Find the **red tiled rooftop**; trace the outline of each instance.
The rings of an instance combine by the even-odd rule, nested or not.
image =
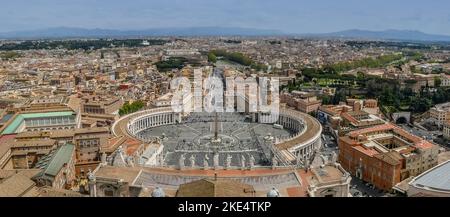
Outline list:
[[[307,193],[300,187],[290,187],[286,189],[287,193],[289,197],[305,197]]]
[[[414,145],[419,148],[429,148],[433,146],[434,145],[421,138],[412,134],[401,128],[395,125],[390,123],[386,123],[386,124],[379,125],[372,127],[354,131],[353,131],[348,134],[352,137],[356,137],[360,135],[364,135],[372,132],[383,131],[387,131],[391,130],[396,134],[404,138],[417,145]]]
[[[359,135],[362,135],[367,134],[373,132],[380,131],[384,131],[391,130],[396,128],[396,126],[390,123],[386,123],[386,124],[379,125],[371,127],[358,130],[350,132],[349,135],[353,137],[355,137]]]
[[[362,153],[371,157],[377,154],[379,154],[379,152],[374,149],[370,148],[366,148],[362,146],[357,146],[353,147],[353,148]]]
[[[139,140],[128,138],[125,142],[126,147],[126,151],[127,155],[131,156],[132,155],[133,155],[135,151],[139,148],[142,143],[142,142],[139,141]]]
[[[415,144],[414,146],[421,149],[428,149],[433,147],[435,146],[431,143],[425,140],[423,140],[420,142]]]
[[[346,119],[352,123],[357,123],[358,121],[358,120],[349,114],[345,112],[346,113],[342,113],[341,116]]]
[[[423,139],[414,135],[413,135],[406,131],[398,127],[396,128],[395,128],[394,132],[399,135],[401,135],[401,136],[406,138],[412,142],[416,143],[422,141]]]

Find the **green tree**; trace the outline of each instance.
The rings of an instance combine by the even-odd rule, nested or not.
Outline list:
[[[434,86],[436,87],[440,87],[442,83],[442,82],[441,78],[440,78],[436,76],[435,78],[434,76]]]
[[[214,63],[216,63],[217,59],[216,55],[214,53],[210,52],[208,54],[208,61]]]
[[[122,108],[119,109],[119,115],[124,115],[129,114],[135,112],[139,110],[145,106],[145,103],[139,100],[130,104],[128,102],[123,105]]]
[[[432,104],[431,100],[427,98],[421,97],[414,97],[413,102],[412,100],[411,108],[413,112],[422,113],[427,111],[431,108]]]
[[[324,105],[332,104],[332,100],[330,96],[326,95],[323,95],[321,98],[323,106]]]
[[[347,97],[346,95],[346,91],[345,89],[341,89],[337,91],[331,101],[331,103],[336,105],[340,102],[346,101]]]

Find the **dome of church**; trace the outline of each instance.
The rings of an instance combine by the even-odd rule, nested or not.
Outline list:
[[[279,191],[275,188],[273,188],[267,193],[267,197],[279,197],[280,195]]]
[[[162,188],[158,187],[157,187],[152,191],[151,196],[154,197],[165,197],[165,193]]]

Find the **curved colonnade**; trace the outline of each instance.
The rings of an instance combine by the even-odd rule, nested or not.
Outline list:
[[[298,158],[309,157],[321,146],[321,138],[322,128],[319,122],[312,117],[304,113],[298,111],[287,109],[282,109],[277,121],[274,123],[282,126],[294,132],[292,136],[288,138],[275,138],[274,145],[279,151],[283,152],[288,161],[293,161]],[[112,130],[115,136],[125,136],[135,138],[145,142],[145,139],[138,136],[140,132],[149,128],[165,125],[177,124],[182,122],[181,114],[175,112],[169,107],[163,107],[161,108],[149,109],[124,116],[114,123]],[[259,114],[258,118],[259,122],[264,123],[268,119],[263,117],[264,115]]]

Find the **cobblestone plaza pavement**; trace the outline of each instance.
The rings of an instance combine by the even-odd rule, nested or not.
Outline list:
[[[163,138],[165,150],[165,163],[169,165],[178,165],[178,160],[183,153],[188,160],[191,156],[195,156],[195,165],[202,165],[206,154],[212,160],[214,151],[218,151],[219,155],[219,164],[223,165],[228,155],[231,155],[231,165],[236,166],[240,165],[241,155],[244,155],[247,159],[251,156],[255,157],[255,165],[268,165],[270,161],[264,154],[264,147],[258,144],[263,143],[266,136],[270,136],[282,138],[291,136],[294,133],[287,129],[277,129],[271,124],[252,123],[250,119],[244,115],[236,113],[220,113],[218,127],[218,136],[221,140],[220,146],[214,146],[210,141],[214,135],[214,123],[210,116],[212,114],[204,113],[193,113],[180,124],[155,127],[140,132],[138,136],[142,138],[155,137]]]

